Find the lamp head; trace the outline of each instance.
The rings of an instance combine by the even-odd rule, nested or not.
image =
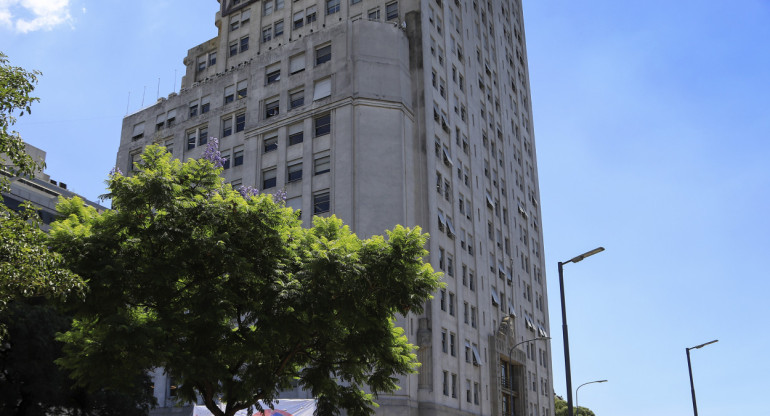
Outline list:
[[[602,246],[597,248],[590,251],[577,256],[571,259],[564,263],[571,263],[569,262],[576,263],[581,261],[584,259],[593,255],[601,252],[605,250]]]
[[[699,349],[705,346],[718,342],[718,340],[714,340],[703,344],[701,344],[697,346],[689,348],[690,349]]]

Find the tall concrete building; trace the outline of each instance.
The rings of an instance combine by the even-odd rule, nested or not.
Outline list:
[[[253,186],[268,194],[285,188],[288,206],[301,210],[304,223],[309,226],[313,215],[337,214],[362,238],[381,233],[397,224],[419,225],[430,233],[430,262],[445,273],[446,288],[437,293],[422,315],[401,316],[399,323],[419,348],[420,372],[401,379],[401,391],[379,398],[381,415],[511,415],[552,416],[553,408],[550,343],[546,340],[524,341],[547,337],[549,325],[540,218],[539,192],[521,0],[222,0],[215,18],[218,36],[190,49],[185,59],[186,71],[180,91],[124,119],[117,164],[128,172],[145,145],[163,143],[178,159],[199,158],[210,137],[219,137],[222,154],[230,160],[222,175],[234,185]],[[156,389],[161,405],[171,405],[174,385],[158,371]],[[286,392],[287,396],[303,396],[303,392]]]

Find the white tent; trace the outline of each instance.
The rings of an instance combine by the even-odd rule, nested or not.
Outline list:
[[[252,408],[250,413],[248,409],[241,410],[236,413],[236,416],[313,416],[316,408],[316,401],[313,399],[281,399],[274,401],[274,411],[260,401],[260,405],[264,408],[264,412],[259,412]],[[191,416],[214,416],[204,405],[195,405]]]

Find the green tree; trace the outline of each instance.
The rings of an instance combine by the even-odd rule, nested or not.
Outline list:
[[[0,346],[0,415],[31,416],[54,414],[66,414],[72,416],[144,416],[155,400],[149,389],[150,381],[146,374],[138,381],[139,388],[127,393],[101,389],[94,392],[88,392],[82,388],[74,388],[66,373],[53,362],[61,356],[61,343],[55,340],[55,333],[68,330],[72,318],[63,313],[48,300],[38,297],[12,302],[7,309],[0,314],[0,320],[8,329],[7,341]]]
[[[60,267],[60,256],[50,252],[47,247],[44,234],[39,228],[37,214],[29,206],[16,213],[0,203],[0,313],[12,301],[40,295],[62,297],[72,293],[79,293],[83,288],[83,281],[68,270]],[[37,80],[38,71],[28,72],[20,68],[9,65],[6,56],[0,52],[0,158],[3,174],[0,174],[0,191],[7,191],[9,184],[6,174],[12,176],[21,175],[32,176],[38,167],[33,159],[26,153],[24,143],[18,133],[10,129],[16,121],[16,117],[30,112],[30,105],[39,99],[30,96]],[[4,327],[0,325],[0,342],[4,336]]]
[[[555,406],[554,407],[554,416],[567,416],[568,412],[568,403],[560,396],[554,395]],[[580,406],[573,409],[575,416],[595,416],[595,413],[591,410],[585,407]]]
[[[266,195],[242,194],[223,182],[220,169],[207,159],[179,162],[161,147],[149,145],[131,177],[114,172],[107,180],[114,210],[99,214],[72,200],[59,205],[63,220],[52,225],[52,243],[64,256],[70,268],[89,281],[89,293],[79,309],[72,328],[59,338],[65,342],[65,358],[59,361],[82,386],[98,383],[118,387],[151,368],[162,367],[180,384],[177,395],[185,401],[200,397],[215,415],[228,416],[261,400],[270,405],[282,390],[296,382],[317,397],[319,414],[330,415],[345,409],[352,415],[370,415],[377,394],[398,389],[396,376],[415,371],[418,363],[402,329],[394,326],[395,314],[419,313],[432,292],[440,286],[438,275],[424,261],[426,236],[417,229],[398,226],[387,235],[361,240],[336,218],[314,218],[312,229],[302,228],[295,212]],[[216,406],[216,400],[226,404],[223,411]]]
[[[4,154],[6,158],[3,168],[13,175],[23,174],[28,176],[32,176],[37,166],[35,161],[25,152],[25,145],[18,132],[11,130],[17,119],[15,115],[22,116],[31,112],[31,104],[40,100],[30,95],[34,89],[40,72],[36,71],[29,72],[19,67],[15,67],[10,65],[6,55],[0,52],[0,155]]]

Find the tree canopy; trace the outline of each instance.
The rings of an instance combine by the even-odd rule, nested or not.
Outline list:
[[[90,393],[83,388],[74,388],[68,376],[54,361],[61,357],[61,343],[55,340],[55,334],[70,327],[71,318],[61,311],[54,302],[39,297],[13,301],[6,310],[0,313],[0,322],[8,328],[7,342],[0,344],[0,414],[12,416],[38,416],[56,414],[65,414],[71,416],[144,416],[154,401],[150,388],[150,377],[144,374],[137,382],[137,388],[129,392],[123,392],[101,389]]]
[[[18,212],[12,211],[0,203],[0,314],[4,311],[9,302],[35,296],[63,297],[72,293],[80,293],[84,287],[82,280],[68,270],[61,267],[59,255],[49,251],[45,241],[45,235],[39,228],[38,216],[30,205]],[[7,176],[13,177],[19,175],[34,176],[35,169],[42,168],[25,152],[25,145],[18,132],[11,130],[16,118],[30,112],[30,105],[39,100],[31,95],[39,75],[37,71],[28,72],[21,68],[11,66],[6,56],[0,52],[0,158],[2,162],[0,178],[0,191],[6,192],[10,184]],[[0,340],[4,339],[4,326],[0,325]]]
[[[6,55],[0,52],[0,154],[6,157],[4,169],[9,171],[12,175],[23,174],[31,176],[36,168],[36,162],[25,152],[25,145],[18,132],[11,130],[17,119],[17,115],[22,116],[31,113],[31,104],[40,100],[36,97],[31,96],[40,73],[36,71],[27,71],[22,68],[11,66]]]
[[[555,404],[554,409],[554,416],[567,416],[568,412],[568,403],[561,397],[557,395],[554,395],[554,400]],[[584,407],[580,406],[573,409],[575,416],[595,416],[595,413],[591,409]]]
[[[61,336],[66,357],[60,360],[80,385],[126,386],[134,376],[160,366],[178,382],[177,396],[186,401],[200,397],[215,415],[228,416],[261,400],[268,405],[295,382],[317,398],[319,414],[336,414],[342,408],[352,415],[370,415],[376,394],[397,390],[396,376],[414,371],[419,363],[402,329],[394,326],[395,315],[422,311],[424,303],[441,284],[429,264],[424,263],[426,235],[417,228],[396,227],[384,236],[360,239],[336,217],[314,217],[312,228],[303,228],[296,212],[267,195],[236,191],[219,176],[221,170],[208,160],[175,161],[163,147],[148,146],[130,177],[114,171],[107,180],[114,209],[100,214],[74,200],[59,204],[62,220],[52,224],[51,243],[74,271],[89,281],[89,293],[78,307],[72,328]],[[216,406],[216,400],[225,404],[224,410]]]

